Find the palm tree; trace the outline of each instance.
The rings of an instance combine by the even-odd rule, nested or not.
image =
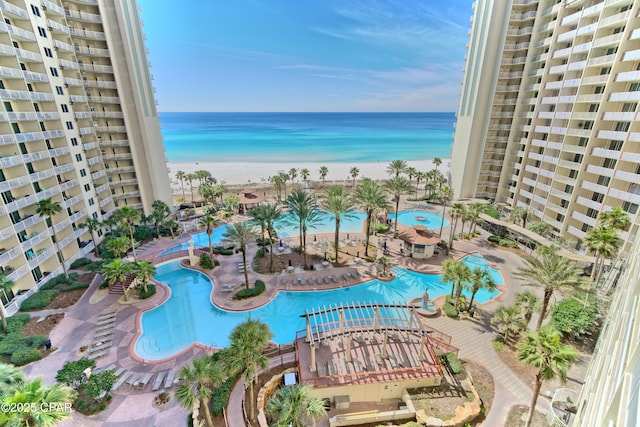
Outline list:
[[[323,202],[322,208],[335,216],[335,229],[334,238],[335,258],[336,262],[339,262],[339,234],[342,218],[354,218],[355,214],[352,212],[355,208],[355,203],[353,199],[341,185],[333,185],[328,190],[325,198]]]
[[[213,421],[209,403],[212,395],[212,389],[221,385],[226,379],[223,367],[220,362],[212,362],[208,357],[202,357],[197,359],[193,360],[193,367],[183,366],[179,372],[180,383],[175,390],[175,396],[180,405],[193,412],[197,407],[199,412],[204,412],[208,427],[213,427]]]
[[[41,217],[47,217],[49,221],[53,235],[55,245],[57,254],[63,269],[64,274],[67,279],[68,277],[68,272],[65,263],[64,257],[62,252],[59,246],[59,242],[55,230],[55,225],[52,217],[58,213],[62,212],[62,205],[58,202],[53,202],[51,198],[47,198],[42,200],[37,203],[36,213]]]
[[[471,219],[470,235],[474,236],[477,224],[480,222],[480,215],[486,211],[487,205],[480,203],[472,203],[469,207],[469,215]]]
[[[4,274],[0,274],[0,291],[6,295],[6,291],[11,291],[15,283],[11,280]],[[7,329],[7,313],[4,306],[4,303],[0,297],[0,316],[3,330]]]
[[[257,237],[253,227],[250,223],[245,221],[229,225],[227,225],[226,230],[223,235],[223,239],[233,243],[242,252],[243,266],[243,270],[245,282],[245,286],[248,290],[249,286],[248,272],[246,258],[246,245]]]
[[[206,233],[208,237],[209,249],[209,254],[212,260],[213,258],[213,250],[211,237],[215,228],[218,224],[218,220],[210,214],[208,214],[200,218],[199,225],[206,227]]]
[[[386,276],[387,268],[389,267],[390,263],[388,258],[383,256],[378,259],[378,261],[382,267],[383,269],[382,275],[385,276]]]
[[[460,295],[464,286],[470,279],[471,272],[468,266],[462,260],[446,259],[442,265],[442,280],[445,282],[451,282],[452,285],[450,297],[454,298],[454,293],[457,289]],[[459,294],[456,300],[456,310],[459,299]]]
[[[442,203],[442,208],[443,206],[441,225],[440,229],[439,236],[442,236],[442,232],[444,224],[446,207],[447,203],[453,199],[454,195],[453,188],[452,190],[449,186],[445,186],[440,190],[439,197]]]
[[[90,233],[92,237],[94,244],[94,253],[96,257],[100,257],[99,250],[97,240],[94,233],[101,229],[102,225],[100,221],[92,217],[88,217],[84,223],[79,224],[79,228],[87,228]]]
[[[551,225],[543,221],[535,221],[530,223],[528,229],[533,232],[543,237],[546,237],[551,230]]]
[[[123,257],[126,253],[131,244],[129,237],[124,236],[120,237],[114,238],[107,242],[107,248],[111,251],[118,256]]]
[[[304,262],[304,268],[307,269],[306,237],[308,228],[312,228],[322,221],[321,213],[317,208],[314,198],[307,192],[300,189],[296,189],[291,192],[287,198],[287,205],[291,218],[291,222],[297,224],[299,228],[300,247]]]
[[[255,413],[254,384],[260,370],[266,370],[268,367],[268,359],[262,352],[266,347],[272,338],[273,334],[268,325],[258,320],[248,319],[235,327],[232,331],[229,337],[230,344],[227,350],[224,354],[223,362],[228,372],[233,373],[242,373],[243,382],[250,387],[250,418],[255,419]]]
[[[489,291],[494,291],[496,287],[496,283],[492,278],[488,270],[484,268],[480,267],[475,267],[471,272],[470,276],[469,281],[471,285],[471,290],[472,294],[468,305],[467,312],[472,308],[475,296],[478,291],[482,289],[486,289]]]
[[[631,221],[628,214],[621,207],[617,207],[613,209],[605,212],[601,212],[598,218],[601,225],[613,228],[614,229],[623,231],[629,228]]]
[[[175,177],[180,180],[182,190],[183,200],[185,199],[184,182],[185,179],[187,174],[185,172],[181,171],[177,171]]]
[[[264,242],[265,235],[266,229],[266,221],[262,218],[264,217],[263,213],[265,205],[258,205],[252,209],[249,213],[250,217],[254,224],[260,227],[260,239],[263,239],[263,244]]]
[[[439,167],[442,163],[442,159],[438,157],[434,157],[434,160],[433,158],[432,162],[434,165],[434,170],[436,170],[437,171]]]
[[[381,210],[387,210],[389,206],[386,195],[379,185],[370,179],[365,178],[355,191],[355,200],[365,212],[366,216],[365,235],[365,256],[368,257],[369,242],[372,225],[372,221],[375,217],[375,214]]]
[[[324,187],[326,177],[328,174],[329,169],[325,166],[321,166],[319,170],[319,175]]]
[[[277,235],[275,229],[276,225],[282,220],[283,216],[280,207],[274,204],[259,205],[259,220],[264,222],[264,225],[266,229],[269,240],[270,254],[270,272],[273,272],[273,242]]]
[[[194,189],[193,182],[196,178],[197,179],[196,175],[192,173],[190,173],[185,175],[185,179],[189,182],[191,195],[191,202],[194,202],[194,195],[193,191]]]
[[[413,178],[414,177],[415,177],[420,173],[413,167],[409,167],[405,170],[408,178],[410,186]]]
[[[283,187],[285,184],[281,175],[276,175],[271,177],[271,181],[276,191],[278,200],[279,202],[281,199],[282,191]],[[285,196],[286,194],[286,189],[285,191]]]
[[[394,233],[394,238],[397,238],[398,234],[397,230],[399,205],[402,195],[408,194],[411,190],[411,186],[409,181],[404,177],[396,175],[392,178],[386,181],[384,185],[386,189],[392,196],[392,198],[395,203],[395,210]]]
[[[462,218],[465,209],[465,205],[461,203],[454,203],[450,211],[450,216],[452,217],[453,225],[450,230],[449,243],[448,247],[452,249],[453,247],[453,243],[456,227],[457,229],[458,220]],[[464,227],[464,222],[463,225]]]
[[[171,210],[168,205],[164,202],[160,200],[155,200],[152,204],[152,209],[151,217],[154,222],[154,226],[156,231],[156,237],[159,238],[160,236],[159,231],[162,224],[171,212]]]
[[[497,309],[496,310],[491,320],[491,324],[497,325],[499,332],[503,334],[503,342],[508,343],[509,338],[513,335],[519,334],[525,327],[524,321],[520,316],[520,310],[517,306],[513,305],[511,306],[502,306]]]
[[[326,411],[322,399],[310,396],[310,387],[297,384],[292,386],[286,386],[278,389],[268,402],[265,409],[267,414],[271,417],[273,421],[272,425],[280,427],[303,427],[311,425],[315,425],[315,420],[326,416]]]
[[[526,229],[526,224],[527,218],[530,212],[530,208],[523,206],[518,206],[511,212],[510,219],[514,224],[518,224],[518,222],[522,221],[522,227]]]
[[[401,173],[405,173],[406,172],[408,167],[406,161],[402,160],[392,160],[388,165],[386,170],[388,175],[398,177]]]
[[[9,364],[7,364],[0,362],[0,396],[5,396],[14,393],[19,386],[24,383],[26,379],[26,375],[21,369]]]
[[[601,224],[600,226],[590,229],[587,233],[584,240],[585,246],[588,251],[596,254],[596,261],[592,267],[591,280],[598,281],[604,266],[605,260],[613,257],[617,254],[619,249],[622,244],[622,240],[619,236],[617,230]]]
[[[137,262],[137,258],[135,248],[135,242],[133,232],[133,224],[140,220],[140,213],[131,207],[129,206],[125,206],[120,209],[118,213],[118,217],[121,223],[127,225],[129,232],[133,257]]]
[[[420,182],[422,180],[426,179],[426,173],[424,172],[417,172],[415,176],[416,176],[415,197],[417,200],[417,194]]]
[[[139,261],[132,264],[131,272],[137,279],[141,280],[145,294],[147,291],[147,284],[150,279],[155,275],[156,269],[155,265],[151,261]]]
[[[38,377],[32,380],[23,382],[17,385],[11,393],[0,396],[0,401],[3,406],[13,407],[17,405],[29,408],[48,408],[48,410],[1,411],[0,416],[0,425],[21,426],[36,426],[49,427],[71,418],[72,414],[67,408],[71,407],[75,397],[75,392],[67,386],[56,384],[48,386],[42,384],[42,378]]]
[[[434,196],[438,186],[436,182],[434,181],[427,181],[425,182],[424,193],[424,198],[428,200],[432,199]],[[429,191],[429,196],[427,196],[427,191]]]
[[[114,259],[109,262],[103,265],[100,272],[109,285],[116,284],[114,283],[120,282],[124,284],[124,282],[127,277],[127,275],[131,273],[133,263],[124,262],[120,259]],[[125,301],[128,300],[128,287],[123,286],[124,295]]]
[[[289,177],[291,181],[292,188],[293,188],[295,179],[297,177],[298,171],[296,168],[291,168],[288,173]]]
[[[518,346],[518,359],[525,364],[536,368],[535,385],[527,419],[525,427],[530,427],[540,390],[544,380],[549,380],[559,377],[562,383],[566,382],[566,375],[568,370],[579,355],[578,351],[570,345],[561,344],[561,334],[550,325],[548,325],[534,332],[527,333],[524,338]]]
[[[306,168],[304,168],[300,170],[300,175],[304,182],[305,180],[305,183],[308,179],[310,174],[310,171]]]
[[[529,291],[524,292],[516,294],[515,305],[523,312],[525,329],[527,329],[532,317],[533,313],[540,310],[540,306],[541,307],[539,298]]]
[[[355,187],[356,178],[357,178],[360,172],[359,168],[355,167],[351,167],[349,173],[353,180],[353,187]]]
[[[525,285],[536,286],[540,286],[544,288],[544,294],[539,318],[536,329],[540,329],[543,321],[546,314],[549,302],[555,290],[576,287],[581,283],[580,275],[582,271],[575,263],[558,254],[559,248],[556,246],[547,247],[541,245],[538,249],[539,257],[526,257],[525,260],[526,267],[520,268],[516,276],[521,279],[526,281]]]

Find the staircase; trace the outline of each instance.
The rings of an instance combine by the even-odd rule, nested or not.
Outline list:
[[[125,282],[120,282],[120,281],[113,284],[109,285],[109,293],[112,294],[124,294],[124,289],[128,289],[131,284],[132,284],[134,277],[132,276],[127,276],[127,278],[123,281]]]

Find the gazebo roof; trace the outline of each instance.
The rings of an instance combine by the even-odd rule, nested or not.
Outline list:
[[[413,244],[424,245],[429,246],[433,246],[437,244],[441,241],[440,236],[427,229],[424,225],[416,225],[412,227],[402,230],[399,234],[399,238],[408,243]]]
[[[246,189],[239,191],[238,198],[240,204],[256,204],[260,203],[264,201],[264,196],[256,194],[251,191],[253,190]]]

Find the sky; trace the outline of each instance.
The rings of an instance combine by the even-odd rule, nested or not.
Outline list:
[[[139,0],[160,112],[320,112],[407,112],[456,111],[460,93],[473,0]]]

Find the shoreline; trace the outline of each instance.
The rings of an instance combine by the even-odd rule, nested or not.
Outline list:
[[[267,162],[167,162],[172,189],[177,190],[181,188],[180,181],[175,178],[177,172],[181,171],[187,174],[193,173],[198,170],[207,170],[220,183],[231,185],[265,186],[270,184],[269,178],[282,172],[287,173],[292,168],[299,170],[295,182],[302,182],[299,171],[306,168],[310,171],[308,181],[320,181],[319,170],[324,165],[328,170],[325,180],[328,182],[353,182],[350,171],[354,166],[360,170],[357,179],[368,178],[375,180],[383,180],[389,177],[386,171],[389,162],[314,162],[279,162],[275,163]],[[432,159],[407,161],[408,167],[412,167],[421,172],[426,172],[436,168]],[[446,176],[450,167],[450,158],[442,158],[442,164],[437,168]],[[185,190],[190,185],[185,182]],[[194,188],[198,182],[194,181]],[[413,183],[416,177],[412,177]]]

